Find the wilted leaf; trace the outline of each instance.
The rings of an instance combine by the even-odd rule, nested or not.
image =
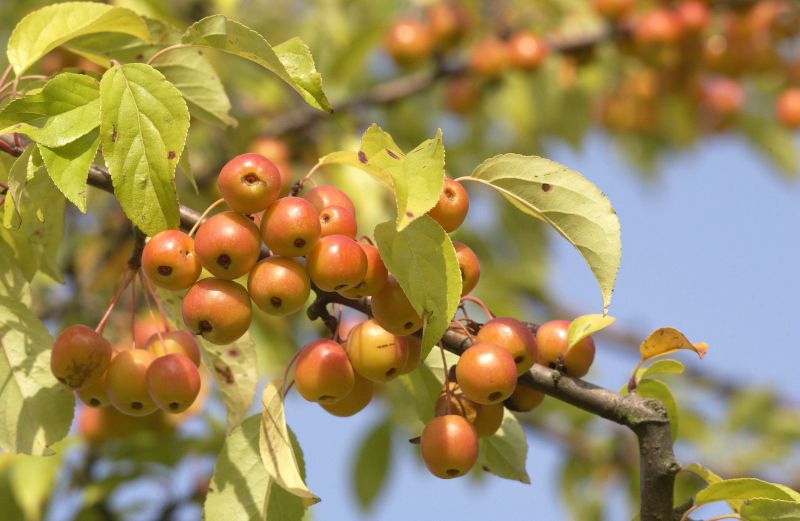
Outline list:
[[[653,331],[642,343],[640,347],[640,353],[643,360],[647,360],[654,357],[671,353],[680,350],[690,350],[696,352],[700,358],[704,357],[708,349],[708,345],[703,342],[692,344],[681,332],[676,329],[668,327],[664,327]]]

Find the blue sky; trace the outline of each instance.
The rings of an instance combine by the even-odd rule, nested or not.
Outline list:
[[[736,138],[720,138],[701,144],[696,151],[665,158],[659,179],[648,183],[640,180],[602,135],[593,135],[580,154],[561,146],[550,147],[549,157],[582,172],[609,196],[622,223],[623,261],[611,310],[621,327],[646,332],[664,325],[680,328],[692,341],[708,341],[711,350],[703,362],[691,356],[681,357],[686,362],[753,385],[773,385],[795,400],[800,399],[800,387],[794,384],[800,356],[800,341],[795,333],[798,316],[797,297],[800,293],[800,248],[797,229],[800,222],[800,185],[785,182],[771,167]],[[554,483],[560,450],[550,442],[531,436],[527,466],[533,483],[529,486],[492,478],[476,484],[469,479],[443,481],[428,475],[414,453],[416,449],[398,436],[393,447],[395,454],[389,483],[370,514],[359,511],[351,491],[350,465],[364,431],[383,417],[380,407],[373,406],[351,419],[334,418],[293,395],[288,404],[288,420],[298,434],[309,469],[309,485],[324,500],[312,510],[317,521],[363,519],[386,521],[417,519],[486,519],[560,521],[567,518]],[[559,298],[580,311],[593,312],[599,308],[599,293],[589,271],[578,254],[563,240],[556,245],[552,265],[552,288]],[[622,384],[635,361],[600,344],[596,363],[587,379],[615,389]],[[613,517],[623,519],[624,510]]]

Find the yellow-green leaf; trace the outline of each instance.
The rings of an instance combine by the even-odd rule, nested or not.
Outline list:
[[[527,453],[527,439],[521,425],[515,416],[508,409],[504,409],[504,416],[500,429],[493,435],[479,440],[479,454],[478,465],[488,472],[503,478],[518,481],[525,484],[530,484],[530,478],[525,468]]]
[[[308,489],[300,472],[299,466],[285,420],[284,403],[282,392],[282,380],[276,378],[266,386],[262,395],[262,415],[259,442],[261,458],[268,474],[272,480],[288,492],[302,499],[306,505],[313,505],[321,500]]]
[[[236,55],[256,63],[276,74],[298,92],[311,106],[324,111],[331,112],[332,108],[323,91],[321,81],[310,53],[302,52],[297,43],[287,42],[286,47],[282,48],[279,55],[262,35],[239,22],[230,19],[222,15],[212,15],[196,22],[189,27],[182,38],[183,43],[198,46],[209,46]]]
[[[635,391],[639,396],[656,399],[662,402],[669,416],[671,437],[673,441],[676,439],[679,427],[678,420],[678,405],[670,389],[664,382],[654,379],[642,379],[637,384]]]
[[[591,314],[578,317],[571,321],[568,331],[567,338],[568,348],[570,348],[588,336],[608,327],[615,321],[614,317],[608,315],[596,314]]]
[[[97,154],[100,143],[99,129],[95,129],[84,136],[62,147],[52,148],[38,143],[38,148],[48,173],[53,182],[69,201],[76,205],[81,212],[86,213],[87,209],[86,196],[86,188],[89,169]]]
[[[670,359],[656,361],[646,367],[638,369],[636,373],[636,377],[637,381],[644,378],[655,376],[661,374],[681,374],[684,370],[684,366],[680,361]]]
[[[772,499],[797,502],[797,493],[785,487],[754,478],[736,478],[713,483],[696,494],[695,499],[695,505],[702,505],[719,501],[745,501],[758,498]],[[737,512],[741,509],[743,503],[739,503],[735,508]]]
[[[640,353],[643,360],[647,360],[654,357],[672,353],[679,350],[691,350],[698,354],[700,358],[704,357],[708,349],[708,345],[704,342],[700,342],[693,344],[677,329],[669,327],[663,327],[654,331],[644,340],[640,346]]]
[[[515,154],[503,154],[486,160],[470,176],[461,179],[479,182],[497,190],[511,203],[526,214],[546,222],[577,248],[591,269],[600,287],[605,314],[610,303],[621,257],[620,227],[618,218],[606,196],[592,183],[580,174],[560,164],[538,156],[526,156]]]
[[[387,222],[377,226],[374,234],[382,259],[389,270],[395,277],[414,308],[424,321],[422,344],[422,357],[427,356],[433,346],[437,344],[447,329],[457,309],[461,292],[461,277],[454,248],[449,237],[439,225],[431,217],[423,216],[413,222],[401,231],[397,231],[393,223]]]
[[[800,503],[794,501],[760,498],[754,498],[740,508],[741,516],[748,521],[800,521]]]
[[[37,455],[52,454],[51,446],[67,435],[73,417],[74,399],[72,392],[64,386],[58,383],[50,370],[50,349],[53,342],[47,330],[32,311],[15,297],[0,294],[0,381],[4,383],[0,387],[0,449],[10,452]]]
[[[239,424],[252,403],[256,393],[258,380],[257,368],[257,351],[249,333],[245,333],[242,337],[232,344],[220,346],[207,342],[201,337],[197,337],[201,346],[206,364],[213,375],[222,395],[227,414],[227,429],[230,433],[234,427]]]
[[[443,188],[444,178],[445,154],[440,129],[433,139],[428,139],[406,154],[399,148],[390,135],[373,123],[365,132],[358,152],[341,151],[328,154],[319,160],[318,166],[329,164],[342,164],[357,168],[370,174],[394,191],[397,207],[396,227],[399,232],[434,207]]]
[[[144,20],[131,10],[95,2],[66,2],[44,7],[29,14],[16,25],[8,42],[7,51],[9,62],[13,67],[15,74],[20,75],[49,51],[77,37],[95,33],[108,32],[125,33],[147,41],[150,37]]]
[[[102,102],[101,137],[104,158],[113,181],[115,194],[127,216],[143,231],[151,236],[164,229],[177,227],[179,220],[178,204],[174,180],[175,169],[184,148],[189,126],[189,112],[186,104],[177,88],[165,79],[161,73],[149,65],[136,63],[112,67],[102,77],[100,88]]]

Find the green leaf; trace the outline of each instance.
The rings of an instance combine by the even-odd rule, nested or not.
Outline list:
[[[102,76],[100,87],[102,102],[101,140],[105,161],[112,178],[116,196],[126,214],[142,231],[151,236],[164,229],[177,227],[179,220],[178,204],[174,180],[175,169],[184,148],[189,126],[189,111],[180,93],[159,71],[146,64],[128,64],[110,69]]]
[[[461,179],[476,181],[495,188],[510,202],[524,213],[547,222],[566,239],[575,246],[588,264],[600,286],[605,314],[610,303],[621,257],[620,225],[617,216],[607,198],[595,185],[578,173],[564,166],[541,157],[504,154],[486,160],[468,177]]]
[[[305,505],[313,505],[321,500],[308,489],[301,474],[291,438],[286,425],[282,390],[282,380],[276,378],[266,386],[262,395],[262,411],[259,444],[261,458],[268,474],[274,482],[293,495],[299,497]]]
[[[712,483],[706,488],[697,493],[695,500],[695,505],[702,505],[715,502],[736,500],[745,501],[759,498],[780,500],[798,502],[797,493],[781,486],[754,478],[737,478]],[[742,503],[738,507],[734,507],[738,513]]]
[[[189,27],[182,38],[183,43],[198,46],[209,46],[236,55],[256,63],[276,74],[298,92],[309,105],[324,111],[331,112],[332,108],[322,89],[321,82],[310,54],[305,54],[299,51],[298,44],[287,42],[288,46],[282,50],[280,57],[263,36],[239,22],[229,19],[222,15],[212,15],[196,22]],[[286,60],[290,68],[285,65],[283,60]]]
[[[260,415],[253,415],[245,420],[230,432],[217,459],[211,479],[204,506],[205,519],[212,520],[230,519],[235,520],[248,520],[265,519],[267,495],[270,479],[261,461],[258,444],[260,425]]]
[[[228,114],[231,108],[230,102],[220,79],[201,49],[187,48],[173,50],[156,58],[152,64],[157,69],[180,91],[187,103],[191,114],[204,122],[222,127],[233,126],[237,121]]]
[[[402,231],[397,231],[393,223],[387,222],[376,226],[374,234],[382,259],[389,270],[396,278],[414,308],[424,320],[421,356],[425,357],[446,331],[457,309],[461,292],[461,277],[454,249],[450,238],[432,218],[424,216],[413,222]]]
[[[635,392],[642,397],[653,398],[662,402],[666,409],[669,416],[671,437],[673,441],[676,439],[678,431],[678,405],[669,387],[663,381],[652,379],[643,379],[638,382]]]
[[[192,170],[191,165],[189,161],[189,156],[188,151],[186,153],[182,154],[177,166],[177,168],[184,176],[190,183],[196,194],[199,194],[199,189]]]
[[[522,427],[516,417],[509,410],[504,409],[503,421],[499,430],[491,436],[479,439],[479,453],[478,464],[486,471],[503,478],[518,481],[525,484],[530,484],[530,478],[525,467],[528,446],[526,437]]]
[[[86,188],[89,169],[97,154],[100,143],[99,129],[95,129],[79,139],[61,147],[50,148],[38,143],[38,148],[50,178],[61,193],[83,213],[87,212],[86,193]]]
[[[363,135],[359,152],[334,152],[321,158],[317,166],[328,164],[342,164],[357,168],[370,174],[393,190],[397,205],[397,230],[401,231],[418,218],[434,207],[443,188],[445,157],[441,130],[437,131],[436,137],[425,141],[407,154],[403,153],[389,134],[373,123]]]
[[[570,348],[588,336],[608,327],[615,321],[614,317],[608,315],[596,314],[591,314],[578,317],[572,320],[569,327],[567,337],[568,346]]]
[[[351,474],[357,499],[362,508],[367,509],[373,505],[374,501],[384,486],[388,475],[392,455],[391,424],[387,419],[376,424],[364,437],[358,451]]]
[[[20,75],[49,51],[77,37],[94,33],[108,32],[125,33],[148,42],[149,36],[144,20],[132,11],[123,8],[110,6],[94,2],[66,2],[45,7],[31,13],[22,19],[14,29],[8,42],[7,55],[16,75]]]
[[[53,454],[49,447],[66,436],[72,421],[74,405],[74,398],[70,390],[56,381],[50,370],[50,348],[53,342],[48,332],[33,312],[13,296],[2,294],[0,298],[0,395],[0,446],[4,451],[37,455]]]
[[[756,498],[743,505],[740,511],[742,517],[748,521],[800,521],[800,504],[796,501],[779,500],[773,499]]]
[[[642,368],[637,371],[636,378],[638,380],[662,374],[680,374],[684,372],[684,365],[679,361],[671,359],[657,360],[645,368]]]
[[[442,388],[442,383],[424,362],[415,370],[406,374],[400,375],[397,379],[406,391],[410,394],[415,406],[417,414],[422,423],[427,423],[434,415],[434,404]]]
[[[25,134],[35,141],[50,147],[60,147],[85,135],[100,125],[99,83],[94,79],[85,75],[66,72],[57,75],[45,84],[41,91],[11,103],[0,114],[0,134],[14,132]]]
[[[209,343],[201,337],[197,337],[201,346],[206,365],[212,373],[220,390],[227,414],[227,431],[231,432],[234,427],[239,424],[252,403],[256,393],[258,380],[256,347],[249,333],[245,333],[242,337],[232,344],[222,346]]]

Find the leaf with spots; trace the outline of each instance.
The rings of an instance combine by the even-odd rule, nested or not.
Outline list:
[[[486,160],[469,176],[460,180],[478,182],[493,188],[524,213],[549,224],[578,250],[591,269],[600,287],[605,314],[611,300],[621,257],[620,227],[618,218],[606,196],[592,183],[580,174],[560,164],[538,156],[526,156],[515,154],[503,154]]]
[[[694,351],[700,358],[704,357],[708,349],[708,345],[703,342],[699,342],[693,345],[678,329],[667,327],[663,327],[654,331],[644,340],[640,346],[640,353],[643,360],[672,353],[679,350],[687,350]]]
[[[388,133],[373,123],[363,135],[359,151],[355,152],[342,151],[329,154],[320,159],[317,166],[328,164],[342,164],[354,167],[370,174],[391,189],[395,195],[397,209],[396,230],[401,231],[434,207],[438,200],[444,184],[445,152],[442,141],[442,133],[439,129],[435,137],[425,141],[408,153],[403,152]]]
[[[144,232],[151,236],[164,229],[177,227],[179,219],[178,203],[174,179],[176,166],[183,151],[189,127],[189,111],[180,91],[158,71],[149,65],[136,63],[112,67],[103,75],[100,86],[101,100],[101,140],[105,162],[112,177],[115,194],[127,216]]]
[[[144,19],[129,9],[111,6],[95,2],[66,2],[48,6],[32,12],[22,19],[15,27],[9,39],[7,47],[7,55],[16,75],[20,75],[49,51],[69,41],[82,36],[99,33],[122,33],[134,36],[144,41],[149,41],[150,37]]]
[[[229,433],[238,425],[252,403],[256,393],[258,380],[257,367],[257,354],[255,345],[248,332],[233,344],[223,346],[212,344],[199,337],[198,338],[206,364],[218,384],[227,413],[227,429]]]
[[[374,236],[382,259],[389,270],[395,277],[414,308],[424,321],[422,343],[422,357],[426,356],[446,332],[459,304],[461,292],[461,276],[454,248],[449,237],[439,225],[431,217],[423,216],[413,222],[402,231],[398,231],[392,222],[385,222],[375,228]]]
[[[295,452],[293,443],[286,424],[284,407],[283,388],[283,380],[275,379],[268,384],[262,393],[262,414],[259,444],[261,458],[269,476],[286,491],[299,498],[308,506],[316,503],[321,500],[310,491],[305,483]]]
[[[300,94],[309,105],[322,111],[331,112],[332,108],[323,91],[321,77],[316,68],[311,54],[299,40],[294,39],[273,48],[262,35],[239,22],[228,18],[223,15],[212,15],[196,22],[189,27],[183,35],[182,42],[189,45],[210,47],[227,52],[254,62],[276,74]]]

